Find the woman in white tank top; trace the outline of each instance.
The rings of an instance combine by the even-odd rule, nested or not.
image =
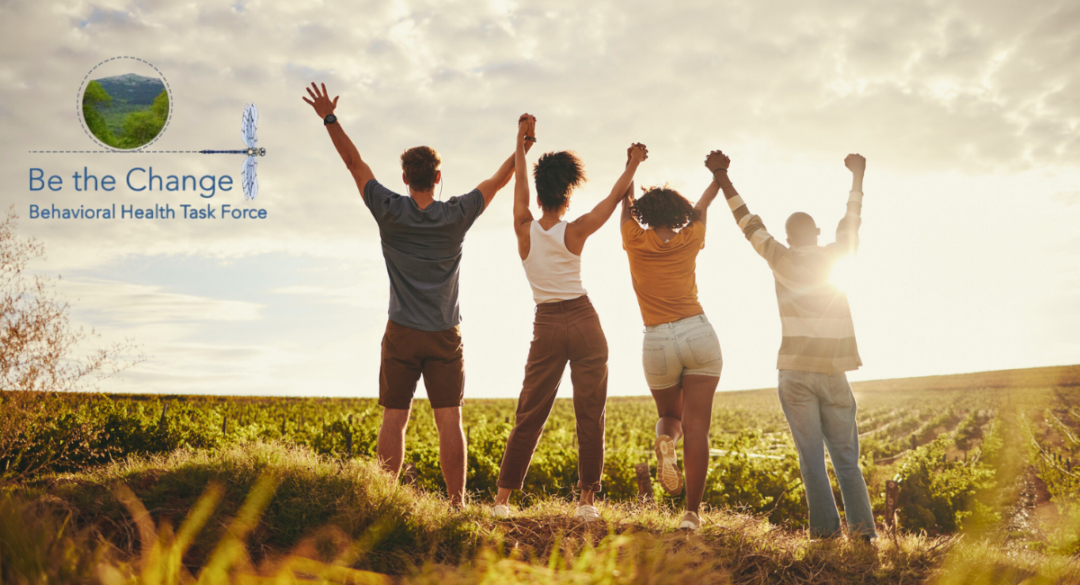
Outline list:
[[[523,266],[537,304],[533,335],[515,421],[504,453],[493,514],[497,517],[509,517],[509,499],[513,491],[521,488],[540,435],[553,406],[566,364],[570,364],[579,449],[579,504],[575,515],[586,521],[600,519],[592,500],[600,487],[604,458],[604,433],[607,383],[607,344],[599,319],[589,300],[580,277],[581,255],[586,240],[608,220],[630,187],[638,165],[648,156],[644,145],[634,144],[628,150],[628,164],[609,195],[588,213],[571,222],[563,221],[572,191],[586,180],[581,161],[572,153],[566,151],[543,154],[533,168],[541,217],[536,220],[529,209],[529,186],[526,174],[525,141],[535,139],[535,118],[525,113],[519,120],[515,166],[514,226]]]

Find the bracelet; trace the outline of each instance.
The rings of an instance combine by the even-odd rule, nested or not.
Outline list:
[[[716,172],[722,171],[726,173],[727,173],[728,169],[726,168],[721,167],[711,172],[714,176]]]
[[[525,135],[524,140],[528,141],[537,142],[537,139],[533,136],[526,136]]]

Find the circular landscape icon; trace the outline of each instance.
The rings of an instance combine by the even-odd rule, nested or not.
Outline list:
[[[170,97],[163,79],[149,70],[150,76],[129,71],[112,75],[92,78],[85,86],[81,97],[83,120],[89,133],[103,145],[116,149],[137,149],[150,143],[163,131],[169,119]],[[135,64],[128,62],[127,67],[133,69]]]

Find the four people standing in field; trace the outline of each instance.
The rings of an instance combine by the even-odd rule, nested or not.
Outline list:
[[[580,158],[568,151],[545,153],[534,166],[539,220],[529,210],[530,189],[524,158],[535,140],[536,118],[525,113],[519,119],[515,151],[491,177],[468,193],[442,201],[434,199],[434,187],[441,179],[439,154],[427,146],[411,148],[400,156],[407,196],[398,195],[379,183],[333,115],[338,102],[313,83],[305,100],[321,118],[378,226],[391,289],[389,318],[382,343],[379,388],[384,413],[376,450],[384,468],[396,475],[402,466],[405,433],[417,382],[423,376],[439,432],[440,462],[451,504],[464,505],[467,449],[461,423],[464,382],[457,279],[465,234],[500,189],[515,177],[513,223],[520,257],[536,303],[534,330],[513,429],[504,452],[493,514],[508,518],[510,494],[520,489],[569,362],[579,445],[578,517],[588,522],[601,517],[593,504],[603,475],[608,346],[605,336],[580,277],[583,246],[622,202],[621,235],[644,325],[643,370],[658,411],[655,445],[658,483],[671,495],[682,493],[684,481],[677,460],[677,442],[683,441],[687,508],[679,527],[696,531],[700,526],[699,510],[708,472],[712,404],[722,367],[720,343],[697,298],[696,259],[705,242],[707,209],[721,190],[746,237],[773,271],[783,327],[778,393],[796,445],[809,506],[811,536],[828,537],[840,534],[840,521],[825,468],[824,447],[829,449],[840,485],[850,532],[868,539],[875,536],[874,522],[859,462],[856,405],[844,373],[861,366],[846,296],[828,281],[834,262],[857,248],[865,158],[850,154],[845,163],[855,176],[846,214],[839,224],[836,243],[818,246],[819,230],[808,215],[796,212],[786,222],[788,247],[773,240],[758,217],[750,214],[727,174],[730,158],[716,150],[705,161],[714,178],[695,205],[668,187],[653,187],[636,200],[633,195],[633,176],[648,150],[638,142],[629,147],[626,167],[609,194],[590,211],[570,223],[564,220],[573,190],[586,180]]]

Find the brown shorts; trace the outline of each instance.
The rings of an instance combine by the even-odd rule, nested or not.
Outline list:
[[[385,408],[406,410],[410,408],[419,378],[422,374],[432,408],[459,407],[463,404],[464,383],[463,348],[459,326],[443,331],[421,331],[389,321],[382,342],[379,391],[379,404]]]

